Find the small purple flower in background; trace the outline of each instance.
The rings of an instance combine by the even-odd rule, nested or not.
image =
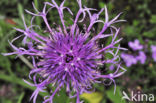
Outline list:
[[[121,53],[121,57],[124,61],[125,62],[127,67],[131,67],[130,66],[137,63],[137,59],[132,55],[124,53]]]
[[[42,12],[38,11],[33,4],[34,9],[36,10],[37,14],[31,12],[27,10],[25,11],[32,15],[33,15],[31,22],[31,26],[27,27],[23,16],[25,30],[19,29],[15,29],[23,34],[17,37],[10,42],[10,44],[15,51],[11,53],[7,53],[3,55],[10,55],[14,54],[21,55],[26,55],[32,58],[34,68],[30,72],[29,78],[33,75],[33,79],[34,85],[26,81],[25,82],[32,86],[36,87],[36,89],[30,98],[33,99],[33,103],[36,103],[36,99],[39,92],[45,92],[46,87],[51,84],[57,88],[53,91],[51,91],[51,96],[46,96],[43,103],[53,103],[53,99],[56,93],[60,91],[61,88],[65,87],[67,92],[71,98],[73,97],[77,97],[76,103],[80,103],[80,99],[79,95],[85,92],[89,92],[92,87],[92,83],[102,83],[100,79],[110,79],[114,83],[116,88],[115,80],[114,79],[122,75],[126,70],[120,66],[118,51],[125,48],[118,47],[114,46],[119,43],[122,39],[116,40],[120,29],[110,25],[125,20],[118,20],[119,14],[113,19],[109,21],[108,15],[106,7],[102,9],[99,13],[92,14],[91,11],[96,10],[91,8],[83,7],[81,3],[81,0],[77,0],[80,8],[74,20],[73,21],[73,25],[69,26],[65,25],[64,14],[63,10],[67,9],[71,15],[73,15],[72,11],[68,8],[64,6],[65,0],[62,2],[60,6],[53,0],[52,3],[47,2],[46,1]],[[58,12],[62,25],[61,27],[59,24],[57,28],[51,28],[46,17],[47,13],[54,8],[56,8]],[[39,33],[35,32],[34,27],[37,25],[33,25],[33,21],[36,16],[38,16],[42,18],[47,28],[49,33],[49,37],[45,37],[44,34],[40,35]],[[117,67],[114,73],[107,74],[105,75],[98,70],[98,66],[106,64],[109,63],[114,65]],[[112,40],[110,44],[104,47],[100,47],[97,40],[106,38],[107,37],[112,37]],[[95,35],[91,31],[95,23],[103,23],[103,27],[101,31]],[[82,22],[85,18],[88,13],[90,20],[89,25],[86,25],[84,29],[81,30],[77,22]],[[17,47],[11,43],[22,36],[24,36],[23,42],[27,49],[23,47]],[[100,20],[99,16],[105,9],[105,21]],[[103,59],[104,55],[109,53],[114,57],[107,59],[108,58]],[[106,35],[105,31],[110,28],[111,33]],[[129,59],[134,65],[134,60]],[[83,17],[80,21],[80,16],[81,14]],[[46,11],[47,6],[51,7]],[[37,76],[42,77],[38,80]],[[128,58],[125,60],[128,61]],[[122,69],[122,71],[119,70]]]
[[[138,39],[137,38],[134,42],[130,41],[128,44],[130,48],[134,50],[134,51],[143,49],[143,45],[140,44]]]
[[[143,45],[140,44],[138,39],[137,39],[133,42],[131,41],[128,43],[129,47],[133,49],[135,53],[137,49],[138,51],[137,52],[137,56],[136,53],[134,55],[132,54],[121,53],[121,57],[124,61],[125,62],[127,67],[129,67],[133,64],[136,64],[139,60],[141,64],[144,64],[146,62],[146,58],[147,58],[145,53],[142,51],[141,50],[143,49]]]
[[[155,45],[151,45],[152,57],[154,60],[155,62],[156,60],[156,46]]]
[[[139,51],[139,54],[136,58],[137,60],[141,62],[141,64],[144,64],[146,60],[146,56],[144,52],[143,51]]]

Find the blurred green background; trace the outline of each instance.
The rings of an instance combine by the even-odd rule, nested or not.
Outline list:
[[[121,18],[127,20],[127,22],[118,24],[121,28],[120,36],[124,38],[121,43],[121,46],[128,48],[128,42],[137,39],[143,44],[147,47],[145,51],[147,55],[148,59],[147,59],[145,64],[143,65],[140,64],[134,65],[128,68],[124,66],[128,71],[122,76],[116,79],[117,85],[117,90],[115,95],[113,94],[114,88],[113,83],[111,86],[97,85],[95,83],[96,92],[89,94],[85,94],[81,95],[81,99],[84,100],[84,103],[128,103],[130,102],[122,99],[123,94],[122,93],[124,90],[129,96],[131,93],[131,91],[141,91],[141,93],[152,94],[156,95],[156,63],[152,60],[151,55],[150,45],[156,45],[156,0],[82,0],[84,5],[100,10],[102,8],[106,5],[108,9],[110,17],[111,18],[115,17],[119,12],[123,12]],[[23,78],[29,81],[28,77],[31,66],[31,61],[27,60],[24,56],[15,59],[15,56],[10,56],[6,57],[0,54],[0,103],[29,103],[29,99],[32,93],[35,88],[31,87],[23,82]],[[25,12],[24,9],[27,9],[33,12],[32,3],[33,0],[0,0],[0,53],[4,53],[13,51],[9,45],[8,40],[12,40],[15,36],[20,35],[11,27],[23,28],[23,22],[22,24],[21,14],[25,14],[26,22],[30,24],[31,15],[25,13]],[[64,90],[60,91],[60,96],[56,96],[53,103],[68,103],[72,102],[74,103],[75,99],[69,99]],[[76,15],[78,8],[76,0],[66,0],[68,1],[64,4],[70,7]],[[40,10],[42,9],[44,1],[51,1],[49,0],[34,0],[36,7]],[[49,16],[50,21],[57,21],[59,17],[55,16]],[[39,94],[37,101],[37,103],[41,103],[42,97],[46,94]],[[35,22],[39,25],[43,24],[38,17]],[[61,0],[55,0],[60,4]],[[149,102],[139,102],[142,103],[151,103]],[[56,14],[56,11],[50,13]],[[18,41],[15,45],[19,45]],[[129,103],[135,103],[134,101]]]

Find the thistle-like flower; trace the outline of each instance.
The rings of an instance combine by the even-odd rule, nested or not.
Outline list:
[[[28,27],[25,22],[24,17],[23,18],[25,30],[20,29],[16,28],[15,29],[23,34],[15,38],[10,44],[15,51],[11,53],[7,53],[3,55],[11,55],[15,54],[20,55],[26,55],[32,58],[33,68],[30,72],[30,80],[33,75],[33,79],[34,85],[26,81],[29,85],[36,87],[36,89],[30,98],[33,99],[33,103],[36,103],[36,99],[39,92],[44,92],[47,86],[51,84],[57,88],[53,91],[51,91],[51,95],[45,97],[43,103],[52,103],[55,95],[60,89],[64,87],[71,98],[76,96],[76,103],[80,103],[79,95],[85,92],[89,92],[91,89],[94,83],[103,83],[104,80],[109,79],[113,82],[116,88],[116,84],[114,79],[122,75],[126,70],[120,66],[120,58],[118,55],[118,51],[125,48],[116,45],[122,40],[122,38],[117,40],[117,36],[120,29],[112,25],[112,24],[123,21],[125,20],[118,20],[121,13],[113,19],[109,21],[108,13],[106,7],[100,10],[100,12],[92,14],[91,12],[97,10],[92,8],[82,7],[81,0],[77,0],[79,6],[79,10],[73,21],[72,25],[68,26],[65,24],[64,15],[64,9],[66,9],[72,15],[73,15],[72,11],[68,8],[64,6],[65,0],[59,5],[53,0],[50,2],[45,2],[42,12],[37,11],[33,3],[33,6],[37,13],[31,12],[27,10],[25,11],[33,16],[31,22],[31,26]],[[48,24],[47,15],[52,8],[57,9],[61,23],[62,24],[55,28],[51,28],[49,22]],[[34,30],[35,25],[33,25],[34,18],[38,16],[42,18],[48,30],[44,30],[49,33],[49,37],[44,36],[44,34],[41,35]],[[100,71],[99,67],[108,63],[113,64],[117,69],[112,73],[106,74]],[[24,36],[23,42],[25,45],[26,49],[23,47],[17,47],[11,43],[22,36]],[[92,27],[97,23],[102,23],[103,27],[100,32],[96,34],[92,32],[94,28]],[[109,45],[103,46],[105,45],[100,46],[99,40],[103,40],[110,37],[112,40]],[[83,30],[79,24],[83,22],[88,15],[91,22],[84,24]],[[105,10],[105,21],[99,19],[100,14]],[[107,54],[112,54],[111,58],[106,57]],[[111,32],[106,34],[106,30]],[[37,76],[40,76],[40,80],[38,80]],[[51,8],[47,9],[48,5]]]

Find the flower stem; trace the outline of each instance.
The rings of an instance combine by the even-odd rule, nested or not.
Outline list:
[[[12,76],[4,74],[0,74],[0,80],[3,80],[11,83],[12,84],[16,84],[22,86],[22,87],[27,88],[33,91],[37,88],[30,86],[23,81],[24,80],[17,78],[19,77],[13,76]],[[39,93],[40,96],[44,97],[44,96],[49,94],[45,93]],[[28,79],[27,81],[29,81]]]

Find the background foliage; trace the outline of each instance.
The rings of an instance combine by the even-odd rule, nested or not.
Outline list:
[[[155,7],[156,3],[156,0],[82,0],[84,4],[90,7],[96,8],[99,10],[106,5],[108,6],[110,16],[113,17],[119,13],[119,12],[123,12],[122,18],[127,20],[127,22],[118,25],[122,25],[121,30],[120,36],[124,38],[121,46],[128,48],[128,41],[132,41],[138,38],[142,44],[147,47],[144,51],[148,54],[147,56],[151,59],[148,59],[144,65],[138,64],[133,66],[129,68],[125,67],[127,71],[123,76],[117,79],[117,90],[115,96],[113,93],[113,86],[95,85],[96,89],[96,92],[89,94],[85,94],[81,95],[81,99],[82,99],[87,103],[128,103],[127,101],[121,100],[122,96],[122,92],[123,90],[130,94],[130,91],[141,91],[141,93],[154,94],[156,95],[156,66],[155,62],[151,58],[151,51],[149,47],[152,44],[156,45],[156,11]],[[15,56],[11,56],[5,57],[0,54],[0,103],[28,103],[31,94],[35,88],[29,86],[23,82],[22,78],[28,79],[28,76],[31,65],[28,60],[24,57],[16,58],[15,60]],[[9,52],[13,51],[9,45],[8,40],[10,40],[18,34],[12,27],[16,27],[23,28],[23,24],[21,18],[21,14],[25,14],[26,20],[28,24],[31,16],[24,13],[24,9],[32,10],[32,0],[0,0],[0,53]],[[64,89],[60,92],[60,96],[55,97],[54,103],[68,103],[76,100],[70,100],[66,94]],[[66,5],[70,7],[75,14],[79,8],[74,6],[77,5],[76,0],[67,0]],[[34,0],[35,5],[40,9],[41,9],[43,5],[43,1],[51,1],[49,0]],[[57,21],[59,17],[55,16],[49,16],[50,21]],[[35,22],[39,25],[41,25],[41,21],[38,17]],[[41,97],[45,95],[41,93],[37,103],[41,103]],[[56,11],[51,14],[49,15],[57,15]],[[61,0],[55,0],[60,4]],[[66,22],[70,23],[70,19]],[[17,41],[16,45],[19,45]],[[127,51],[131,53],[131,50]]]

